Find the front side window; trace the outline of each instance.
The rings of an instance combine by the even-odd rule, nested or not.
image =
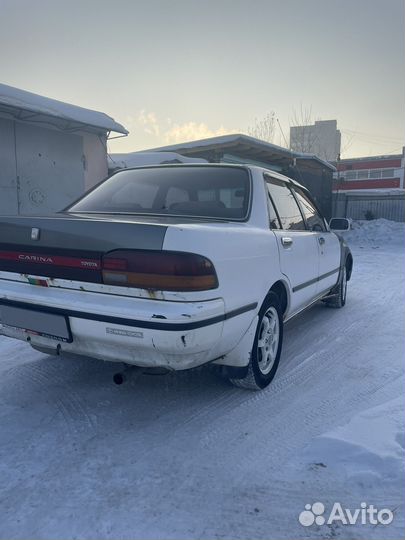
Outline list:
[[[120,171],[108,179],[71,206],[65,211],[77,213],[122,213],[214,218],[229,220],[245,220],[248,216],[250,196],[250,180],[248,171],[242,168],[227,166],[213,167],[205,166],[174,166],[172,167],[155,167]]]
[[[267,188],[277,210],[280,220],[282,228],[288,230],[306,230],[306,228],[303,216],[292,192],[286,183],[277,179],[271,178],[266,178]]]
[[[294,186],[294,191],[298,200],[302,210],[305,216],[309,229],[313,231],[320,231],[324,232],[326,228],[324,220],[317,210],[314,204],[310,199],[306,193],[298,187]]]

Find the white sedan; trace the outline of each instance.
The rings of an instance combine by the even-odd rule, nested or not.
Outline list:
[[[220,365],[224,374],[238,386],[256,389],[265,388],[274,377],[280,360],[284,323],[319,300],[336,307],[345,305],[347,284],[352,272],[353,259],[348,247],[329,227],[306,188],[286,177],[269,170],[251,166],[198,164],[194,165],[161,165],[118,171],[63,211],[51,216],[13,216],[0,218],[0,333],[26,341],[33,347],[51,354],[73,353],[150,369],[184,370],[209,363]]]

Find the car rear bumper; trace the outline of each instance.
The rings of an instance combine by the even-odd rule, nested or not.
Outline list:
[[[220,342],[225,321],[254,308],[256,306],[247,306],[226,314],[224,303],[221,298],[199,302],[178,302],[128,297],[52,287],[43,287],[15,281],[0,280],[0,314],[2,305],[13,306],[28,311],[29,318],[39,312],[66,317],[71,335],[71,342],[63,341],[4,324],[4,320],[0,322],[0,333],[15,338],[29,341],[32,345],[46,350],[84,355],[110,361],[116,361],[146,367],[164,367],[175,370],[188,369],[216,359],[221,353]]]

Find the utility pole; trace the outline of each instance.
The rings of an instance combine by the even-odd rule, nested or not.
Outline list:
[[[334,214],[336,218],[339,200],[339,193],[340,177],[340,173],[339,166],[341,158],[340,152],[337,156],[336,166],[337,172],[337,189],[335,199],[335,205]]]
[[[280,129],[280,131],[282,135],[285,142],[287,149],[288,147],[289,146],[286,138],[283,131],[280,123],[278,118],[276,118],[276,120]]]

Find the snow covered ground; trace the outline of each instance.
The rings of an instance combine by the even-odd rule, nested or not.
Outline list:
[[[0,337],[0,479],[0,538],[77,539],[99,538],[246,539],[337,538],[404,538],[404,380],[405,266],[404,225],[382,220],[358,223],[346,236],[354,252],[355,264],[345,309],[333,310],[320,304],[287,325],[281,367],[272,385],[260,394],[234,388],[204,369],[164,376],[143,375],[117,388],[110,380],[117,366],[90,360],[49,357],[32,350],[25,344]],[[390,525],[346,525],[338,523],[304,526],[297,519],[307,503],[322,502],[326,509],[325,518],[335,502],[353,511],[363,503],[393,510],[394,518]]]

